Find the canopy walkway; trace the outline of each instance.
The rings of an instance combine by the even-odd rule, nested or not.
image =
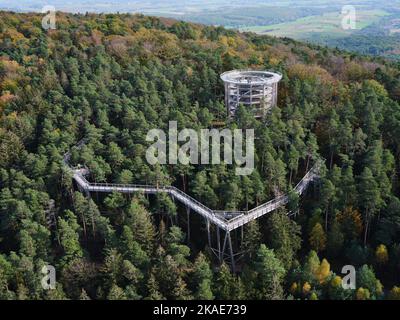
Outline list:
[[[248,211],[226,211],[212,210],[197,200],[175,187],[171,186],[158,186],[150,185],[128,184],[93,183],[88,181],[85,177],[89,174],[89,170],[85,168],[74,168],[69,164],[70,152],[64,155],[64,163],[68,171],[72,172],[72,177],[75,181],[79,189],[90,195],[90,192],[99,192],[110,193],[114,192],[127,193],[140,193],[149,194],[166,193],[187,207],[188,225],[189,223],[189,215],[191,210],[205,218],[207,225],[209,246],[222,262],[225,257],[226,246],[228,242],[230,254],[229,257],[233,270],[235,270],[234,257],[230,232],[243,226],[251,221],[267,214],[285,205],[289,202],[289,195],[283,195],[258,206]],[[319,178],[319,171],[321,162],[317,161],[315,165],[309,170],[299,183],[295,186],[294,190],[297,194],[302,195],[313,181]],[[210,223],[217,227],[217,249],[213,249],[211,244]],[[220,229],[225,230],[225,236],[221,251]],[[188,228],[188,238],[190,238],[190,228]],[[78,146],[82,145],[85,142],[80,142]]]

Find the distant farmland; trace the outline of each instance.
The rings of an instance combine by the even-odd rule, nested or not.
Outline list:
[[[357,30],[344,30],[341,25],[342,17],[341,12],[332,12],[300,18],[294,21],[275,24],[240,28],[239,30],[255,32],[261,34],[267,34],[282,37],[290,37],[296,39],[307,39],[317,33],[323,36],[329,35],[329,37],[339,37],[348,36],[358,30],[360,30],[378,21],[389,13],[383,10],[366,10],[362,11],[357,11]]]

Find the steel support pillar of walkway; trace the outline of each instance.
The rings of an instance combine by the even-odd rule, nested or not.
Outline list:
[[[221,251],[220,234],[220,229],[217,225],[216,229],[217,241],[217,245],[218,257],[219,263],[222,263],[223,260],[221,255]]]
[[[228,239],[229,249],[230,253],[231,263],[232,272],[235,272],[235,263],[234,259],[233,248],[232,244],[231,235],[229,231],[227,231]]]
[[[207,218],[206,223],[207,230],[208,240],[208,244],[210,248],[212,248],[211,241],[210,223],[210,222]]]
[[[224,262],[227,255],[229,263],[233,272],[235,272],[236,271],[235,258],[232,241],[230,231],[226,231],[225,234],[222,247],[222,251],[221,249],[220,242],[220,231],[221,230],[217,229],[217,243],[218,249],[216,250],[218,253],[219,262],[222,263]],[[226,253],[227,249],[230,252]]]
[[[187,220],[187,243],[190,244],[190,207],[187,206],[186,208]]]

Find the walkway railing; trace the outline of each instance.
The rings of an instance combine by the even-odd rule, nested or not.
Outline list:
[[[89,183],[79,170],[73,170],[73,177],[81,189],[91,192],[117,192],[128,193],[141,192],[154,194],[157,193],[166,192],[196,212],[200,214],[224,230],[231,231],[244,225],[253,220],[254,220],[287,204],[289,200],[288,195],[281,196],[248,211],[230,211],[212,210],[197,200],[173,186],[162,186],[131,184]],[[317,176],[311,169],[294,189],[300,195],[306,190],[308,186]]]
[[[87,192],[118,192],[127,193],[142,192],[150,194],[160,193],[162,192],[167,193],[194,211],[198,213],[225,231],[232,231],[252,221],[287,204],[289,201],[289,195],[283,195],[269,201],[255,208],[248,211],[230,211],[212,210],[197,200],[177,188],[173,186],[161,186],[134,184],[120,184],[98,183],[88,182],[84,175],[89,172],[87,168],[72,168],[69,163],[70,153],[68,152],[64,157],[64,165],[72,172],[73,178],[81,189]],[[294,191],[300,195],[302,195],[312,181],[319,177],[320,162],[317,162],[306,174],[300,182],[295,186]]]

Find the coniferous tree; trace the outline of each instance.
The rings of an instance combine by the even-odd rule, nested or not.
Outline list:
[[[360,204],[364,209],[365,213],[364,218],[364,245],[366,245],[367,241],[368,232],[370,227],[370,223],[371,219],[380,207],[382,202],[379,191],[378,186],[369,168],[365,168],[362,173],[360,180],[359,190],[360,198]]]
[[[234,298],[233,289],[234,277],[231,273],[228,266],[224,263],[220,266],[218,273],[216,274],[215,285],[214,283],[215,288],[214,290],[216,298],[222,300],[229,300]]]
[[[317,223],[312,229],[310,234],[309,241],[311,248],[317,252],[325,250],[326,244],[327,238],[326,240],[326,235],[321,224]]]
[[[258,222],[255,220],[253,220],[246,225],[244,231],[243,240],[241,244],[241,248],[245,253],[245,255],[249,258],[247,259],[252,259],[257,251],[259,246],[261,243],[261,234]]]
[[[193,287],[195,288],[194,293],[194,298],[202,300],[213,300],[213,295],[211,287],[213,275],[208,262],[205,256],[200,252],[196,259],[194,263],[192,276],[191,278],[193,282]]]
[[[281,262],[276,258],[273,250],[269,250],[263,243],[257,252],[254,262],[255,277],[253,285],[255,289],[256,299],[265,299],[278,300],[283,298],[283,291],[282,284],[283,278],[286,272]]]
[[[301,248],[300,226],[299,226],[293,221],[283,212],[273,212],[270,217],[268,223],[268,235],[270,248],[274,249],[275,256],[280,260],[281,260],[284,266],[289,269],[291,266],[296,256],[297,251]]]

